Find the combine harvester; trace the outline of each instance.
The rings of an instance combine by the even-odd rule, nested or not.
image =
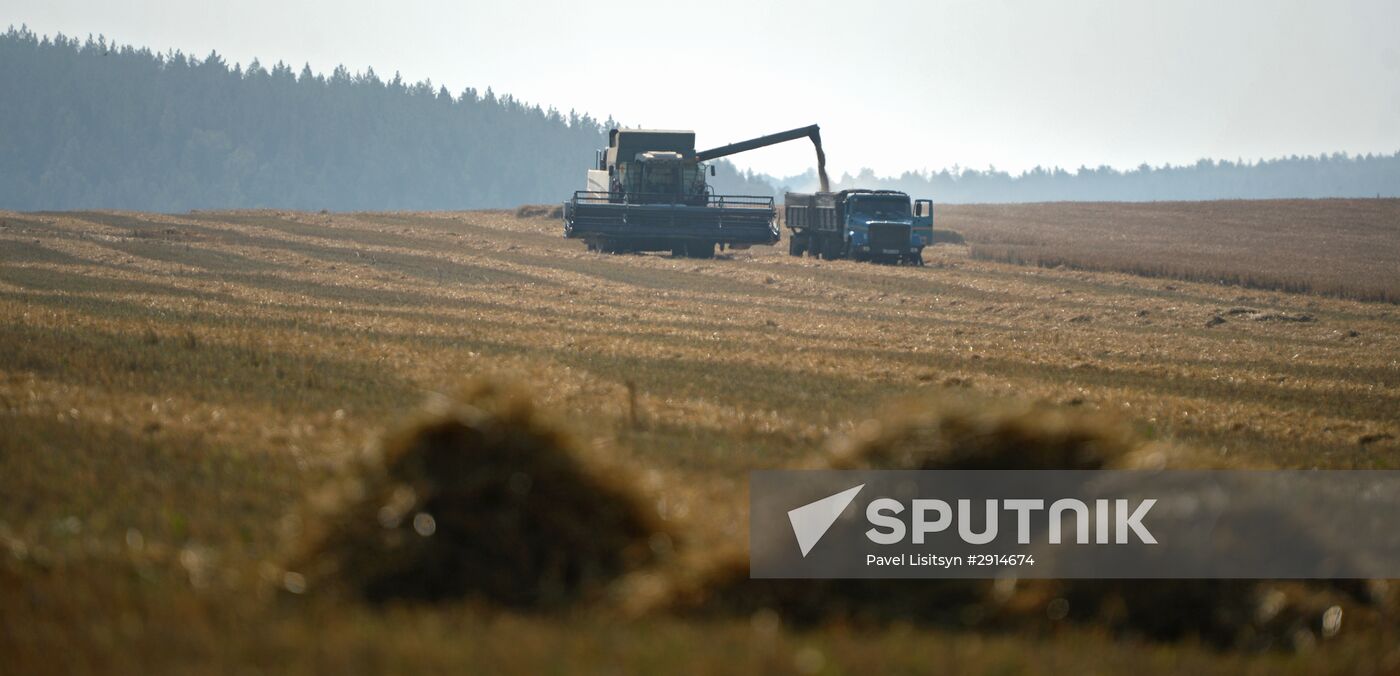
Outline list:
[[[577,191],[564,206],[565,237],[583,239],[590,251],[613,253],[640,251],[671,251],[675,256],[712,258],[717,246],[740,249],[757,244],[772,245],[779,240],[776,209],[772,196],[714,195],[705,177],[715,175],[714,167],[704,162],[796,139],[809,138],[817,150],[819,175],[824,192],[828,187],[818,125],[812,125],[699,152],[695,150],[695,132],[679,131],[611,129],[608,148],[598,151],[595,168],[587,171],[587,190]]]

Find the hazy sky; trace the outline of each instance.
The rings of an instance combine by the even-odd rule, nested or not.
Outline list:
[[[1178,164],[1204,156],[1235,159],[1338,151],[1391,153],[1400,150],[1400,5],[1396,0],[1160,0],[1017,0],[892,2],[643,1],[612,4],[587,0],[555,2],[311,1],[0,0],[0,24],[26,24],[37,33],[104,34],[125,43],[205,55],[214,48],[231,61],[282,61],[328,73],[336,64],[445,85],[455,93],[468,86],[511,93],[524,100],[652,127],[695,129],[703,147],[819,122],[831,165],[836,173],[870,167],[883,174],[956,165],[1019,170],[1035,166]],[[802,172],[814,163],[809,145],[794,143],[735,157],[739,165],[781,175]]]

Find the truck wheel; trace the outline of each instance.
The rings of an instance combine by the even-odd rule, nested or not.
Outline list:
[[[823,257],[828,260],[836,260],[844,257],[845,242],[843,242],[839,236],[835,237],[830,237],[826,239]]]
[[[795,235],[790,236],[789,245],[789,255],[798,257],[802,256],[806,249],[806,237]]]

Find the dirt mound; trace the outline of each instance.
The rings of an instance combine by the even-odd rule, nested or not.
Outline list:
[[[971,470],[1103,469],[1116,466],[1145,444],[1129,427],[1109,417],[1085,411],[1032,402],[991,402],[964,395],[898,404],[890,408],[884,416],[864,421],[849,434],[832,441],[827,462],[832,469],[926,469]]]
[[[774,613],[788,622],[800,625],[831,623],[877,624],[906,621],[965,628],[1046,632],[1062,621],[1097,626],[1112,633],[1156,640],[1195,639],[1216,647],[1239,649],[1293,648],[1338,634],[1343,613],[1355,624],[1372,624],[1393,601],[1381,605],[1361,591],[1367,585],[1353,582],[1305,584],[1242,580],[769,580],[749,579],[747,552],[735,551],[712,555],[675,581],[668,600],[672,609],[686,614],[733,614]],[[1037,403],[944,398],[896,405],[884,416],[860,424],[851,434],[835,439],[822,467],[842,469],[949,469],[1001,470],[1129,468],[1142,465],[1144,454],[1165,454],[1116,420],[1080,410]]]
[[[559,219],[563,217],[563,209],[562,205],[522,205],[516,209],[515,214],[516,218],[542,218]]]
[[[855,469],[966,469],[970,470],[1099,469],[1123,462],[1143,443],[1125,426],[1093,413],[1028,402],[994,402],[964,395],[890,405],[881,417],[863,421],[851,433],[832,439],[827,454],[810,468]],[[996,626],[1009,623],[1030,600],[1015,598],[987,580],[749,580],[747,551],[722,552],[697,564],[690,574],[675,582],[670,603],[679,612],[730,613],[775,612],[790,623],[811,624],[832,621],[863,623],[908,620],[962,627]]]
[[[449,600],[466,597],[514,607],[551,607],[597,595],[612,579],[649,561],[659,521],[618,470],[582,453],[568,436],[540,419],[527,399],[495,384],[473,384],[456,399],[442,398],[383,442],[380,450],[362,463],[305,531],[303,552],[288,567],[309,592],[356,597],[372,602]]]
[[[1245,319],[1262,322],[1285,322],[1308,323],[1315,322],[1316,318],[1310,315],[1301,313],[1293,314],[1285,312],[1270,312],[1247,307],[1232,307],[1225,312],[1226,315],[1238,317]]]

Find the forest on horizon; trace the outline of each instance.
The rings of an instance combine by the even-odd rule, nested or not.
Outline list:
[[[562,201],[583,184],[583,175],[614,121],[532,105],[505,94],[468,88],[456,94],[428,81],[408,83],[396,75],[386,80],[370,69],[356,74],[339,65],[329,76],[283,64],[229,64],[215,52],[203,58],[112,43],[103,38],[46,37],[13,26],[0,37],[0,199],[0,208],[19,210],[104,208],[172,212],[201,208],[282,208],[348,210],[415,210],[493,208]],[[1015,175],[996,170],[949,169],[881,177],[868,170],[837,178],[835,188],[895,188],[940,202],[1123,201],[1400,196],[1400,153],[1295,157],[1254,162],[1202,160],[1192,165],[1135,168],[1041,168]],[[788,187],[809,189],[815,175],[776,178],[741,170],[721,159],[714,185],[718,193],[779,195]]]

